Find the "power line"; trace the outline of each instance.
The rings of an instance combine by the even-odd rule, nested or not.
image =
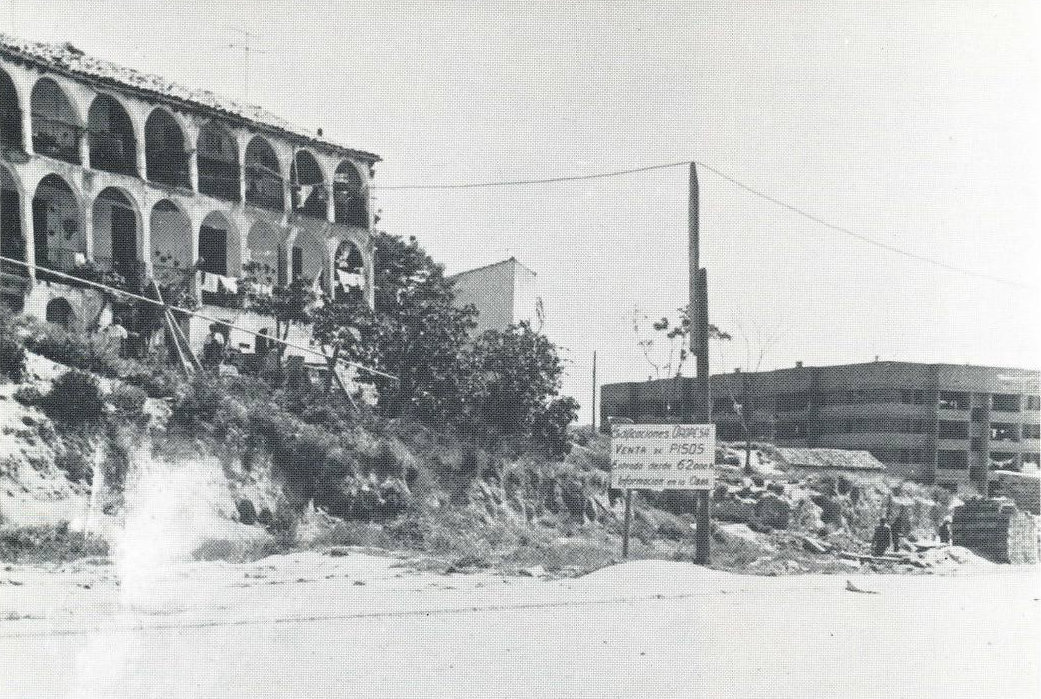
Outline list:
[[[465,189],[549,183],[599,179],[649,171],[689,165],[691,160],[654,165],[637,168],[583,175],[520,180],[496,181],[473,183],[401,185],[382,186],[373,184],[370,188],[382,190]]]
[[[385,190],[437,190],[468,189],[541,184],[600,179],[694,164],[708,171],[750,193],[827,228],[884,250],[944,269],[1018,288],[1036,290],[1035,286],[965,267],[958,266],[897,247],[827,221],[807,211],[750,186],[717,168],[699,161],[687,160],[635,168],[582,175],[516,180],[491,181],[471,183],[393,185],[388,186],[372,185],[372,189]]]

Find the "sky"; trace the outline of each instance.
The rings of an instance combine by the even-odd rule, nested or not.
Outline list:
[[[711,346],[712,371],[887,360],[1041,366],[1038,284],[1041,153],[1038,65],[1039,10],[1031,0],[980,3],[724,2],[270,2],[117,2],[0,0],[0,27],[27,38],[67,41],[92,54],[194,86],[249,100],[346,145],[381,154],[375,182],[381,230],[416,238],[452,273],[515,256],[535,271],[546,314],[544,329],[568,360],[563,390],[579,399],[588,422],[593,351],[597,350],[600,383],[645,379],[656,374],[637,342],[652,336],[647,319],[635,333],[633,317],[672,315],[687,301],[687,169],[679,167],[598,180],[466,190],[379,190],[379,186],[475,182],[589,174],[693,159],[720,169],[741,182],[819,218],[908,252],[1006,280],[999,283],[899,256],[800,217],[703,169],[699,172],[702,265],[709,271],[710,320],[735,337]],[[660,339],[649,350],[659,364],[666,350]],[[251,33],[248,72],[242,32]]]

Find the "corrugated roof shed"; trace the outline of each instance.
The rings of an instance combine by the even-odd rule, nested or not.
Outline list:
[[[867,451],[819,448],[777,447],[777,451],[782,461],[781,467],[788,467],[817,469],[861,471],[881,471],[886,470],[884,464]]]
[[[32,41],[6,34],[0,33],[0,54],[13,61],[26,63],[64,75],[135,93],[182,108],[217,115],[258,129],[304,139],[308,143],[330,149],[372,163],[380,161],[379,155],[350,148],[325,140],[315,133],[292,124],[280,117],[260,107],[239,102],[206,90],[189,88],[156,75],[145,73],[88,55],[68,43],[52,43]]]

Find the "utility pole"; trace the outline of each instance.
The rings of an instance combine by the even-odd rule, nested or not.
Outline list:
[[[700,267],[699,238],[699,192],[696,163],[691,162],[689,168],[689,204],[688,217],[689,251],[689,314],[691,323],[690,350],[696,355],[695,416],[702,424],[711,424],[711,391],[709,375],[708,335],[708,299],[706,270]],[[695,491],[696,530],[694,563],[706,564],[710,561],[711,491]]]
[[[591,404],[592,408],[592,431],[594,437],[597,432],[597,380],[596,376],[597,372],[597,352],[595,349],[593,354],[592,377],[592,400]]]

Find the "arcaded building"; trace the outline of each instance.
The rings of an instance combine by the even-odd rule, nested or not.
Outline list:
[[[52,271],[69,273],[85,266],[119,274],[133,288],[153,279],[163,287],[185,281],[209,315],[253,326],[264,322],[243,317],[233,300],[246,266],[261,288],[305,278],[329,296],[348,294],[372,305],[374,251],[369,190],[378,156],[325,140],[321,131],[308,133],[263,110],[88,56],[70,45],[32,42],[0,34],[0,255],[35,264],[29,270],[4,262],[1,290],[7,302],[50,320],[72,324],[88,322],[100,307],[97,292],[59,279]]]
[[[750,404],[753,437],[782,446],[805,446],[867,450],[886,465],[887,473],[951,487],[971,487],[984,492],[997,471],[1037,471],[1039,463],[1039,423],[1040,419],[1039,372],[1025,369],[881,361],[868,363],[819,367],[796,367],[766,372],[721,374],[712,377],[713,417],[722,440],[738,440],[745,437],[739,411]],[[695,414],[696,379],[683,378],[607,385],[601,388],[602,425],[612,417],[642,422],[689,421]]]

